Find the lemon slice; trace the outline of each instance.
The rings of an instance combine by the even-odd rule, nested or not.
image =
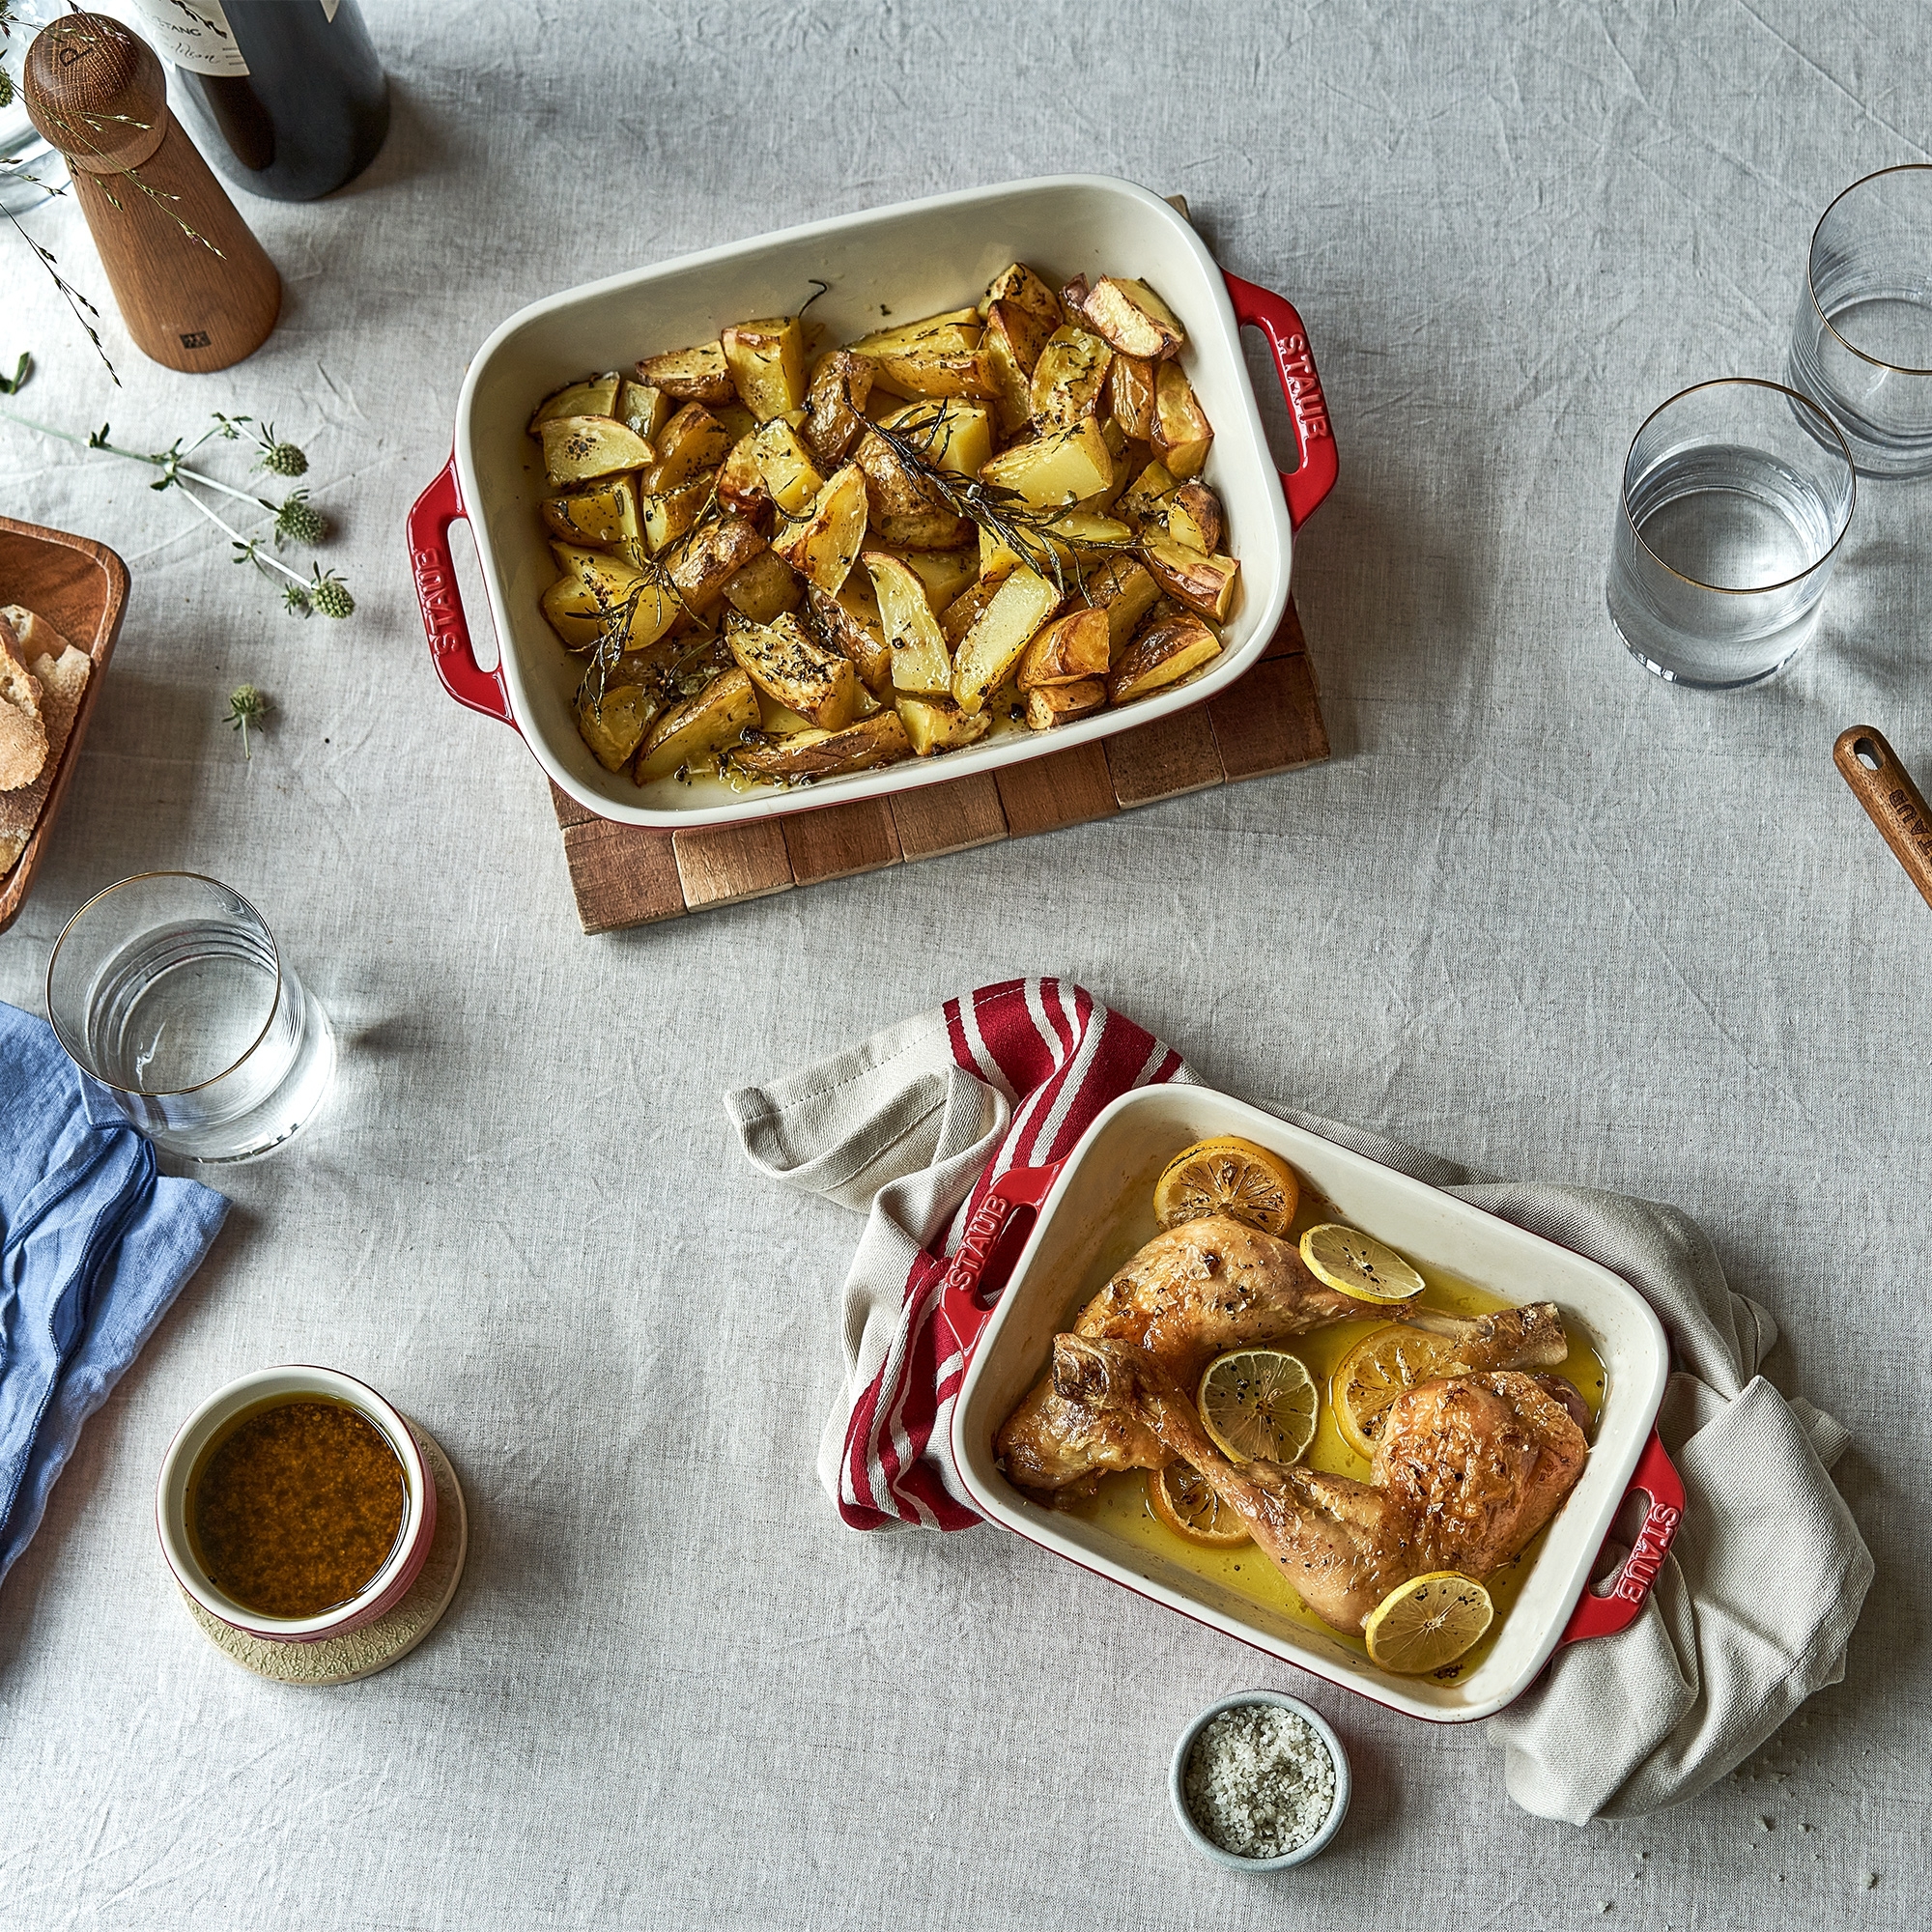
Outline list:
[[[1416,1577],[1391,1592],[1365,1621],[1364,1633],[1372,1661],[1392,1673],[1411,1675],[1436,1670],[1463,1656],[1488,1630],[1493,1618],[1492,1601],[1481,1582],[1460,1573],[1445,1571]]]
[[[1163,1230],[1210,1213],[1225,1213],[1275,1236],[1286,1234],[1299,1198],[1299,1183],[1293,1170],[1283,1158],[1249,1141],[1231,1136],[1207,1139],[1185,1149],[1169,1163],[1156,1183],[1153,1202],[1156,1217]]]
[[[1308,1229],[1300,1238],[1300,1254],[1311,1271],[1324,1284],[1356,1299],[1374,1303],[1394,1303],[1410,1299],[1424,1289],[1423,1277],[1399,1253],[1374,1237],[1342,1224],[1326,1223]]]
[[[1298,1460],[1313,1443],[1320,1397],[1310,1372],[1297,1357],[1277,1350],[1254,1349],[1225,1353],[1209,1364],[1200,1382],[1197,1401],[1203,1423],[1217,1447],[1235,1463],[1263,1460],[1291,1464]]]
[[[1219,1498],[1197,1470],[1184,1462],[1176,1462],[1161,1469],[1146,1472],[1150,1504],[1156,1518],[1168,1528],[1191,1543],[1217,1548],[1231,1548],[1248,1541],[1249,1531],[1241,1519]]]
[[[1329,1397],[1337,1428],[1346,1442],[1365,1459],[1373,1460],[1389,1407],[1402,1393],[1438,1372],[1436,1367],[1453,1353],[1449,1342],[1396,1322],[1372,1331],[1342,1359],[1331,1376]]]

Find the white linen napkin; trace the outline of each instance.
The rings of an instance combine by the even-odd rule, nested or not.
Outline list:
[[[1505,1753],[1507,1790],[1526,1811],[1581,1825],[1596,1816],[1636,1816],[1689,1799],[1743,1761],[1815,1690],[1841,1680],[1847,1643],[1873,1574],[1870,1555],[1827,1471],[1850,1438],[1840,1424],[1801,1400],[1787,1401],[1756,1370],[1777,1334],[1764,1307],[1729,1290],[1709,1240],[1674,1208],[1595,1190],[1492,1180],[1405,1144],[1262,1100],[1267,1111],[1605,1264],[1647,1297],[1670,1337],[1674,1369],[1657,1425],[1687,1490],[1684,1522],[1641,1614],[1625,1632],[1562,1647],[1534,1686],[1488,1725]],[[964,1364],[933,1339],[937,1283],[972,1200],[988,1174],[1061,1157],[1116,1094],[1151,1081],[1192,1079],[1177,1054],[1076,987],[1032,980],[980,989],[778,1082],[725,1098],[749,1159],[770,1178],[868,1212],[843,1293],[845,1389],[824,1432],[819,1477],[853,1526],[967,1527],[976,1520],[947,1452],[951,1405]]]

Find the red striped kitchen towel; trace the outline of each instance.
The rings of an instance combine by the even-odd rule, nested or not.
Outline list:
[[[1028,979],[980,987],[785,1080],[730,1094],[726,1104],[753,1164],[789,1185],[867,1210],[868,1220],[844,1289],[845,1389],[821,1443],[819,1473],[847,1525],[868,1529],[899,1524],[952,1530],[978,1522],[951,1462],[950,1416],[966,1364],[938,1314],[947,1264],[992,1179],[1013,1167],[1042,1166],[1065,1156],[1103,1107],[1131,1088],[1191,1078],[1178,1053],[1077,986],[1053,979]]]

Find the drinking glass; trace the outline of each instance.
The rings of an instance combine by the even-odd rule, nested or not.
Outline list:
[[[1791,383],[1822,406],[1843,432],[1860,471],[1873,477],[1904,477],[1932,473],[1932,165],[1913,164],[1882,170],[1848,186],[1828,208],[1814,232],[1788,360]]]
[[[1714,690],[1748,685],[1770,676],[1808,641],[1816,628],[1840,540],[1853,515],[1856,484],[1851,452],[1832,421],[1812,402],[1776,383],[1731,378],[1696,385],[1664,402],[1639,428],[1626,461],[1606,584],[1609,615],[1630,650],[1646,668],[1669,681]]]
[[[152,872],[126,879],[96,895],[71,917],[55,945],[47,974],[47,1012],[60,1042],[82,1070],[105,1087],[124,1115],[166,1150],[205,1162],[239,1160],[261,1154],[288,1139],[308,1120],[329,1086],[335,1059],[333,1032],[322,1008],[283,959],[267,923],[242,895],[212,878],[185,872]]]

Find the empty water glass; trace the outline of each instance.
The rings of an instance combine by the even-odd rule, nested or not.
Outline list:
[[[1932,473],[1932,165],[1915,164],[1882,170],[1856,183],[1832,202],[1814,232],[1791,346],[1790,381],[1824,408],[1844,433],[1860,472],[1879,478]]]
[[[1669,681],[1710,689],[1750,685],[1772,674],[1808,641],[1816,628],[1838,547],[1853,514],[1856,484],[1850,450],[1829,418],[1812,403],[1782,385],[1750,378],[1703,383],[1664,402],[1639,428],[1626,461],[1606,585],[1609,615],[1628,647],[1646,668]]]
[[[91,898],[70,921],[55,945],[47,975],[47,1013],[60,1041],[78,1066],[105,1088],[120,1111],[164,1149],[202,1161],[237,1160],[260,1154],[287,1140],[308,1120],[327,1090],[335,1062],[334,1036],[325,1011],[285,962],[266,923],[244,898],[217,881],[191,873],[155,872],[123,881]]]

